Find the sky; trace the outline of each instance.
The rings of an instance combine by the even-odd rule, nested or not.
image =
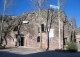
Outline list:
[[[22,13],[27,12],[33,11],[37,8],[35,7],[34,9],[34,7],[30,1],[31,0],[14,0],[13,5],[15,6],[12,6],[7,9],[7,13],[5,14],[11,14],[17,16],[21,15]],[[80,0],[63,0],[66,1],[63,6],[64,6],[63,9],[66,14],[67,17],[70,23],[72,15],[73,14],[74,14],[76,21],[77,28],[78,27],[80,27]],[[46,3],[48,4],[44,4],[46,5],[42,8],[49,9],[50,8],[50,4],[58,6],[56,5],[58,5],[57,0],[48,0],[50,1]],[[3,0],[0,0],[0,15],[3,11]]]

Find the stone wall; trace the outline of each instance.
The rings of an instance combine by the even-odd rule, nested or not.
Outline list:
[[[44,24],[45,30],[44,34],[43,32],[42,35],[42,46],[43,48],[47,48],[46,44],[47,46],[47,42],[46,38],[48,38],[47,35],[47,28],[51,29],[55,29],[54,30],[53,34],[54,32],[54,37],[50,38],[49,39],[49,48],[51,49],[55,49],[59,48],[59,25],[58,21],[59,23],[58,16],[58,12],[56,12],[52,10],[44,10],[40,13],[42,13],[41,16],[41,17],[40,19],[38,15],[38,12],[32,12],[28,13],[28,16],[27,13],[25,13],[19,17],[23,16],[24,18],[25,16],[25,21],[29,21],[29,24],[23,24],[21,28],[21,33],[25,35],[24,37],[26,38],[27,42],[26,46],[37,47],[39,47],[39,43],[37,43],[37,37],[39,36],[38,29],[40,25],[39,22],[39,18],[40,20],[41,20],[41,24]],[[61,12],[60,15],[61,13],[60,20],[60,36],[61,34],[60,40],[61,44],[61,48],[63,48],[63,22],[66,21],[66,24],[64,30],[65,30],[64,33],[64,37],[67,37],[69,39],[70,38],[69,33],[70,30],[69,29],[71,25],[69,25],[69,23],[65,14],[62,10]]]
[[[42,48],[47,49],[48,45],[47,47],[48,41],[48,36],[47,33],[48,35],[47,31],[48,28],[48,30],[53,29],[53,32],[54,36],[53,37],[49,37],[49,49],[53,49],[52,50],[60,48],[59,47],[59,26],[58,13],[59,12],[55,11],[48,9],[50,10],[42,10],[41,13],[41,17],[39,17],[39,13],[37,11],[35,12],[27,12],[26,14],[26,12],[21,15],[17,17],[16,18],[16,24],[17,22],[16,26],[20,26],[21,25],[18,25],[20,21],[22,23],[20,28],[20,34],[23,34],[24,36],[24,46],[31,47],[40,47],[40,42],[37,42],[37,39],[40,35],[40,31],[39,33],[40,29],[39,31],[41,25],[40,26],[39,22],[41,19],[41,24],[43,24],[44,26],[44,31],[42,31]],[[62,39],[67,38],[68,40],[66,41],[70,41],[71,31],[72,27],[71,27],[70,23],[69,23],[65,13],[62,11],[60,11],[60,38],[61,48],[63,48],[63,42],[64,40]],[[24,21],[29,21],[29,23],[27,24],[23,24],[22,22]],[[16,30],[14,33],[15,33],[15,35],[19,33],[16,33]],[[64,23],[64,22],[66,22],[65,26]],[[17,38],[15,37],[14,37],[15,39]],[[48,33],[49,32],[51,31],[48,31]],[[64,29],[63,27],[64,25]],[[64,38],[63,36],[64,34]]]

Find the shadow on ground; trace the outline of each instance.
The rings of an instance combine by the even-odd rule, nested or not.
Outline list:
[[[11,49],[16,48],[18,47],[1,47],[0,45],[0,50]]]
[[[0,57],[80,57],[80,52],[70,52],[58,51],[48,51],[36,53],[30,54],[25,54],[25,55],[13,53],[6,51],[0,51]]]

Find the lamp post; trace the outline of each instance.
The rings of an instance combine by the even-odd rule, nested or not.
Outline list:
[[[58,0],[58,6],[52,5],[50,3],[50,8],[53,8],[58,9],[58,14],[59,26],[59,49],[61,49],[61,45],[60,38],[60,0]]]
[[[42,49],[42,33],[41,22],[41,14],[42,6],[42,2],[43,1],[39,0],[39,23],[40,27],[39,25],[40,29],[40,49]]]

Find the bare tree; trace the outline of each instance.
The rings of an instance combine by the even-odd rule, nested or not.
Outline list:
[[[57,4],[58,14],[59,26],[59,48],[61,48],[61,37],[60,39],[61,35],[60,33],[61,33],[60,25],[61,27],[60,22],[61,13],[64,9],[65,5],[63,4],[65,4],[65,0],[56,0],[56,1],[58,5]],[[51,7],[54,8],[54,6]],[[55,9],[56,9],[56,8],[55,7]],[[63,24],[63,26],[64,26],[64,25]]]
[[[67,0],[60,0],[60,10],[64,10],[66,7]]]
[[[10,16],[6,16],[3,18],[6,18],[5,22],[4,20],[4,24],[5,24],[7,25],[4,25],[3,32],[4,30],[3,34],[4,32],[4,36],[3,37],[7,45],[7,38],[11,37],[10,34],[11,30],[12,32],[14,28],[17,24],[15,21],[17,21],[15,17],[13,18],[15,19],[11,19],[14,17]]]
[[[74,14],[72,14],[71,22],[74,29],[76,28],[76,20]]]
[[[39,24],[40,24],[39,28],[40,27],[40,30],[41,30],[41,16],[42,14],[41,13],[43,6],[46,3],[47,6],[47,4],[46,1],[49,2],[49,0],[31,0],[32,1],[32,5],[34,5],[37,8],[39,9]],[[59,11],[61,10],[64,10],[66,4],[66,0],[60,0],[60,5],[59,6],[60,6],[60,10]],[[42,40],[41,37],[42,37],[42,34],[41,34],[42,32],[40,31],[40,40],[41,42],[40,42],[40,48],[42,46],[42,41],[41,41]],[[48,27],[47,27],[47,33],[48,33],[47,35],[47,37],[49,37],[49,35],[48,34],[50,33],[48,32]],[[58,0],[55,1],[58,2]],[[48,39],[48,42],[49,42],[49,39]],[[48,26],[48,24],[47,25]],[[60,12],[59,13],[60,13]],[[48,13],[49,14],[49,13]],[[48,17],[48,16],[47,17]],[[49,43],[48,44],[49,44]],[[48,46],[49,46],[49,45]],[[49,48],[49,47],[48,47]]]
[[[12,6],[13,6],[13,0],[3,0],[4,4],[4,5],[3,9],[4,7],[3,12],[2,17],[3,15],[3,17],[1,21],[1,36],[0,38],[1,42],[0,42],[2,45],[2,40],[6,40],[5,41],[7,40],[2,36],[3,35],[3,31],[4,25],[5,15],[8,9]],[[7,43],[6,42],[6,44],[7,44]]]
[[[33,7],[34,8],[38,10],[40,7],[40,0],[30,0],[31,4]],[[49,2],[49,0],[41,0],[41,8],[45,7],[43,6],[48,7],[46,6]]]
[[[40,48],[42,48],[42,33],[41,29],[42,31],[41,24],[41,16],[42,16],[41,12],[44,5],[47,4],[48,0],[29,0],[31,1],[33,6],[35,7],[33,8],[37,8],[39,11],[39,18],[38,16],[39,22],[40,34]]]
[[[76,20],[74,14],[72,14],[71,22],[72,26],[72,41],[75,41],[75,29],[77,28],[76,24]]]
[[[18,28],[18,34],[20,34],[20,29],[22,25],[24,20],[26,20],[26,19],[28,15],[28,12],[25,17],[24,15],[20,17],[18,17],[18,26],[17,24]]]

